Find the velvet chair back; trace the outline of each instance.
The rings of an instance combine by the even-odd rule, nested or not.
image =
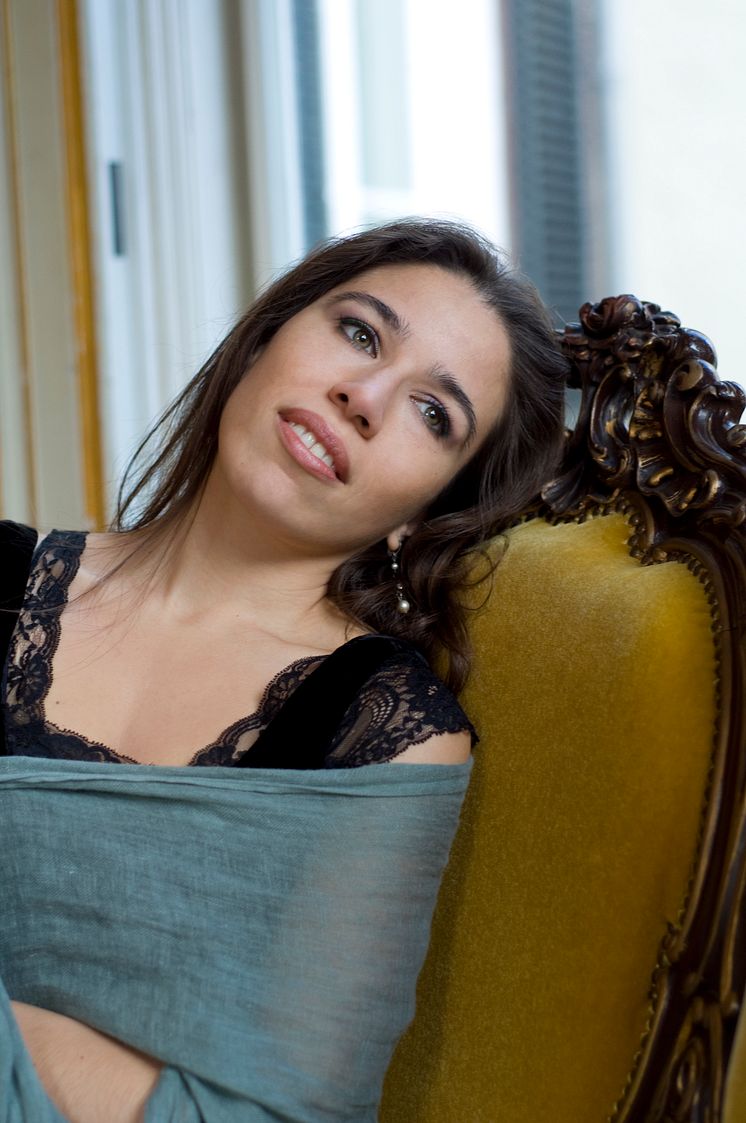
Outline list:
[[[475,669],[464,702],[481,735],[472,783],[436,913],[430,952],[419,983],[417,1017],[397,1049],[385,1086],[381,1123],[591,1123],[678,1120],[746,1119],[746,1027],[732,1048],[743,991],[746,936],[741,920],[746,834],[744,830],[743,643],[746,540],[746,430],[738,424],[745,397],[737,387],[717,381],[711,345],[668,313],[627,296],[585,306],[563,337],[580,403],[561,474],[494,548],[502,556],[487,605],[474,618]]]

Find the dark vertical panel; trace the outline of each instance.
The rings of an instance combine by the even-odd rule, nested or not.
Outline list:
[[[504,0],[506,57],[509,92],[513,212],[515,243],[522,269],[534,280],[546,301],[564,318],[575,319],[580,304],[590,296],[587,290],[586,218],[584,196],[584,156],[578,86],[577,13],[574,0]]]
[[[123,168],[121,162],[110,161],[108,165],[109,171],[110,197],[110,203],[112,223],[112,251],[115,256],[125,256],[126,252],[125,244],[125,200],[123,174]]]
[[[296,91],[300,137],[300,159],[303,200],[304,234],[307,249],[328,235],[328,224],[324,191],[324,148],[317,6],[315,0],[293,0],[293,16],[295,49]]]
[[[241,10],[241,0],[223,0],[220,10],[222,14],[228,103],[230,107],[229,125],[233,157],[229,178],[235,227],[235,251],[240,271],[240,290],[239,304],[249,305],[256,291],[254,271],[255,253],[251,216],[253,207],[249,169],[248,139],[250,126],[246,92],[246,57],[244,47],[244,15]]]

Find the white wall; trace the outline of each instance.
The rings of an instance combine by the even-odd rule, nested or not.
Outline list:
[[[618,293],[627,291],[665,306],[689,325],[711,336],[718,352],[720,376],[746,383],[742,338],[746,234],[746,9],[742,0],[678,0],[674,3],[657,0],[602,0],[605,42],[604,81],[606,90],[612,217],[612,264],[609,287]]]
[[[490,0],[355,0],[321,0],[319,7],[323,74],[327,174],[326,191],[330,229],[337,232],[411,213],[464,219],[477,227],[509,250],[510,225],[499,4]],[[390,180],[389,185],[372,182],[370,165],[381,164],[379,180]],[[401,166],[392,167],[397,153]]]
[[[82,6],[89,120],[89,140],[100,343],[99,363],[107,490],[110,508],[121,471],[151,422],[191,377],[248,302],[247,260],[248,200],[241,172],[243,153],[239,107],[241,94],[232,84],[230,58],[235,27],[230,22],[232,5],[214,0],[86,0]],[[122,165],[124,189],[124,254],[113,252],[110,162]]]

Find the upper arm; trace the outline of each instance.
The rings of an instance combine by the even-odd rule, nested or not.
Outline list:
[[[326,767],[350,767],[398,760],[404,763],[463,763],[468,760],[471,745],[476,739],[473,728],[454,695],[434,673],[421,657],[413,651],[388,661],[367,681],[349,708],[326,757]]]
[[[471,735],[465,730],[460,732],[436,734],[419,743],[414,744],[390,759],[390,763],[462,764],[469,760],[471,749]]]

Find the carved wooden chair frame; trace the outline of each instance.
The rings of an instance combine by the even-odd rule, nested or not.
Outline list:
[[[678,559],[704,579],[712,610],[719,661],[719,713],[700,843],[684,913],[665,935],[651,985],[649,1022],[626,1087],[611,1116],[612,1123],[703,1122],[720,1118],[726,1069],[746,983],[746,923],[742,912],[746,879],[746,755],[744,751],[744,612],[746,596],[746,426],[739,424],[746,398],[739,386],[717,380],[713,347],[702,334],[683,328],[675,316],[627,295],[583,306],[578,324],[567,325],[561,344],[572,365],[569,385],[580,391],[578,421],[569,433],[562,473],[544,491],[535,512],[552,521],[581,520],[596,510],[622,509],[633,526],[629,549],[644,565]]]

